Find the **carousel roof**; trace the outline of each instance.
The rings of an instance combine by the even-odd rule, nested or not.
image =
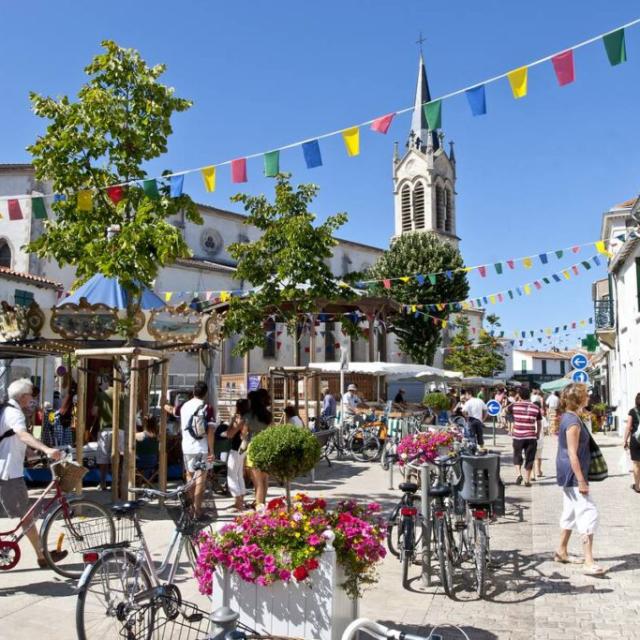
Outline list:
[[[128,304],[128,294],[116,278],[108,278],[101,274],[96,274],[73,293],[58,302],[57,307],[70,303],[79,304],[81,298],[85,298],[90,304],[103,304],[114,309],[126,309]],[[144,288],[142,294],[141,306],[142,310],[160,309],[165,307],[165,303],[150,289]]]

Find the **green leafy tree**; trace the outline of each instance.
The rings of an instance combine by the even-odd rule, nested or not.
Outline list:
[[[468,291],[466,272],[457,270],[465,266],[458,250],[432,233],[415,233],[400,236],[380,258],[371,270],[371,277],[379,279],[438,273],[435,284],[431,284],[428,279],[421,286],[414,277],[406,283],[398,280],[392,281],[392,289],[386,289],[380,284],[374,285],[370,290],[379,295],[387,295],[406,305],[420,305],[462,300],[466,298]],[[440,339],[442,327],[434,322],[432,318],[422,314],[406,313],[392,316],[390,330],[397,335],[399,348],[417,363],[432,364],[436,348]],[[443,319],[448,318],[450,311],[446,309],[435,311],[428,311],[428,315]],[[445,271],[451,271],[451,280],[444,275]]]
[[[266,196],[235,195],[232,200],[243,204],[248,214],[246,224],[253,225],[262,232],[259,239],[251,243],[237,243],[230,245],[229,252],[237,261],[236,278],[250,283],[255,288],[250,296],[232,298],[225,319],[225,334],[240,336],[233,353],[241,355],[255,347],[264,346],[266,338],[264,324],[269,314],[276,314],[280,321],[286,322],[291,332],[296,331],[302,314],[317,311],[317,299],[333,299],[343,295],[327,263],[336,244],[333,233],[348,220],[345,212],[330,216],[322,224],[315,224],[315,215],[307,210],[319,190],[313,184],[303,184],[293,188],[288,174],[279,174],[276,178],[274,203],[269,202]]]
[[[488,315],[486,319],[491,331],[481,330],[476,343],[470,333],[468,319],[460,315],[456,321],[457,329],[450,346],[445,362],[445,366],[450,369],[463,372],[464,376],[474,376],[491,377],[497,372],[504,370],[504,359],[502,351],[502,346],[498,338],[490,333],[500,326],[499,319],[494,315]]]
[[[66,96],[56,99],[32,93],[30,97],[35,114],[49,121],[46,131],[28,149],[32,155],[36,178],[51,181],[54,192],[67,195],[66,200],[53,202],[55,220],[46,221],[44,233],[26,248],[38,256],[74,266],[78,280],[82,282],[97,273],[118,278],[131,297],[130,319],[139,305],[139,294],[142,287],[151,285],[160,268],[191,254],[180,232],[167,218],[183,211],[188,220],[201,224],[202,220],[189,196],[169,197],[169,185],[162,183],[155,193],[150,182],[144,190],[139,184],[123,186],[118,203],[106,193],[107,186],[145,180],[143,164],[166,153],[173,113],[187,110],[192,102],[175,96],[173,89],[158,81],[165,70],[165,65],[148,66],[137,51],[120,47],[112,41],[103,41],[104,53],[98,54],[84,70],[89,80],[80,89],[75,101]],[[91,211],[79,210],[77,193],[81,190],[92,190]]]

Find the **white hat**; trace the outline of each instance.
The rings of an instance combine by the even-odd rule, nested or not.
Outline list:
[[[357,385],[353,384],[349,384],[351,385],[348,385],[348,391],[357,391]]]

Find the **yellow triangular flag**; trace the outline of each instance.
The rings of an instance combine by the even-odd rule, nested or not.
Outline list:
[[[524,258],[523,261],[522,261],[525,268],[531,268],[533,264],[532,259],[533,258],[528,257],[526,258]]]
[[[584,320],[580,320],[580,324],[581,326],[585,326],[586,325],[586,321]]]
[[[417,310],[417,305],[413,304],[412,306],[411,304],[411,310],[414,314]]]
[[[173,294],[172,292],[165,292],[164,296],[165,302],[169,302],[170,301]]]
[[[406,283],[410,281],[411,278],[407,276],[406,276],[398,278],[401,280],[401,281]]]
[[[353,127],[342,131],[342,135],[347,152],[350,157],[359,155],[360,150],[359,147],[359,127]]]
[[[89,190],[80,190],[77,195],[77,209],[80,211],[92,211],[92,192]]]
[[[607,250],[606,246],[604,241],[599,241],[595,242],[595,247],[599,253],[608,257],[608,258],[612,258],[613,254]]]
[[[489,299],[492,304],[495,304],[496,302],[496,296],[494,295],[489,295]]]
[[[204,182],[206,191],[211,192],[215,191],[216,185],[216,166],[209,166],[201,170],[201,174]]]
[[[565,278],[565,279],[569,280],[570,278],[570,274],[568,270],[563,270],[562,272]]]
[[[525,284],[523,288],[526,295],[530,295],[531,291],[531,287],[529,284]]]
[[[448,321],[446,320],[442,320],[441,322],[442,328],[446,328],[447,327]]]
[[[227,291],[221,291],[220,294],[220,300],[221,302],[225,302],[231,298],[231,296],[229,292]]]
[[[527,95],[527,82],[528,68],[524,66],[506,73],[512,90],[513,96],[516,100]]]
[[[552,330],[551,328],[547,328],[546,327],[545,332],[547,335],[551,335],[552,334]]]

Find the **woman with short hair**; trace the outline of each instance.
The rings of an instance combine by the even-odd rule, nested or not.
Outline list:
[[[566,563],[572,562],[568,553],[568,544],[574,530],[583,537],[585,574],[595,576],[602,576],[606,571],[595,563],[593,556],[593,537],[598,524],[598,510],[590,494],[588,475],[591,457],[590,450],[590,435],[579,414],[587,405],[589,398],[586,384],[568,384],[562,392],[559,408],[560,416],[556,465],[557,484],[563,488],[563,509],[560,521],[561,532],[559,545],[554,557],[555,562]]]

